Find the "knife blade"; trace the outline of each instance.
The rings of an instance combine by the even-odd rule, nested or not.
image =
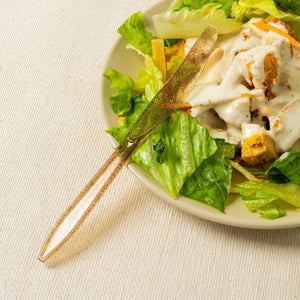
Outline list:
[[[161,89],[149,104],[133,126],[123,141],[107,160],[61,216],[47,238],[38,257],[40,261],[44,262],[60,250],[63,245],[67,242],[80,227],[93,209],[122,168],[129,163],[130,157],[140,144],[161,124],[170,116],[173,110],[164,109],[162,104],[169,103],[178,103],[182,102],[192,89],[194,84],[201,74],[212,51],[217,38],[217,29],[213,26],[208,26],[203,32],[178,68]]]

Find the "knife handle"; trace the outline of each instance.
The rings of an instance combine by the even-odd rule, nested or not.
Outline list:
[[[118,147],[106,161],[90,181],[73,201],[71,204],[62,215],[52,230],[45,243],[39,255],[38,259],[43,262],[47,260],[61,248],[72,236],[79,228],[93,209],[122,168],[125,165],[129,162],[130,153],[126,151],[120,155],[122,148]]]

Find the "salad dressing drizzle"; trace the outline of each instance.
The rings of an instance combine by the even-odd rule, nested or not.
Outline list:
[[[269,18],[265,20],[254,18],[242,26],[242,30],[239,34],[219,42],[216,50],[223,55],[215,56],[214,64],[208,64],[195,88],[186,100],[192,107],[192,115],[197,118],[206,125],[203,121],[207,116],[209,110],[214,109],[218,115],[227,125],[221,133],[213,128],[209,133],[214,137],[221,137],[232,143],[237,144],[244,139],[243,127],[255,125],[265,128],[264,119],[268,118],[269,126],[265,132],[271,136],[275,143],[277,152],[283,152],[291,149],[300,136],[298,117],[300,110],[299,106],[300,92],[300,51],[299,43],[292,37],[292,33],[287,25],[274,18]]]

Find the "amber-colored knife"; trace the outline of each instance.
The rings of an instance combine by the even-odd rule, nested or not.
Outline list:
[[[202,72],[212,51],[217,38],[217,29],[213,26],[209,26],[203,32],[173,75],[169,79],[146,108],[129,132],[124,140],[108,159],[62,215],[52,230],[43,247],[39,256],[39,260],[44,262],[59,250],[79,228],[100,199],[119,172],[129,161],[130,157],[134,151],[145,139],[151,133],[162,123],[168,118],[172,111],[171,109],[163,109],[169,106],[164,104],[174,104],[183,102],[185,98]]]

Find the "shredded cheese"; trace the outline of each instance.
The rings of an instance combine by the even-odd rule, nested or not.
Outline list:
[[[299,46],[299,44],[297,40],[296,40],[287,33],[280,29],[267,23],[261,22],[257,22],[259,23],[253,23],[254,26],[261,30],[268,31],[272,31],[288,39],[290,44],[294,46]]]

